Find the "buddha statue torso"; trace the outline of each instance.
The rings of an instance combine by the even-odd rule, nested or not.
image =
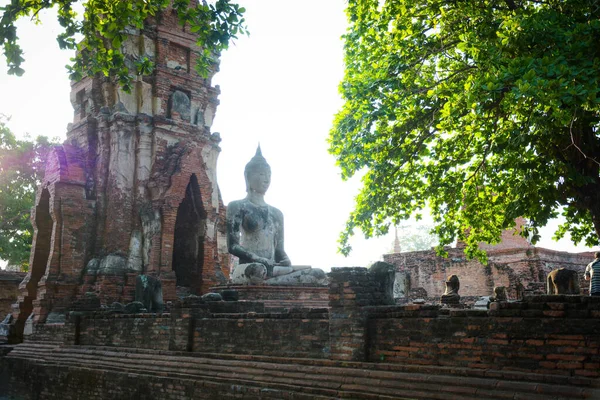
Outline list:
[[[260,206],[254,204],[248,199],[245,199],[231,202],[228,206],[228,224],[231,224],[230,232],[239,232],[239,245],[249,252],[257,256],[268,260],[273,264],[280,262],[282,257],[278,257],[278,245],[283,238],[283,214],[276,208],[268,205]],[[238,255],[240,264],[255,262],[255,259],[242,252]]]

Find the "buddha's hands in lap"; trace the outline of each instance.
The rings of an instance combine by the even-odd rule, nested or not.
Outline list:
[[[288,267],[291,265],[291,261],[287,257],[279,262],[275,262],[269,259],[262,257],[257,256],[253,258],[254,262],[263,264],[268,270],[272,271],[275,266]]]
[[[265,267],[269,268],[273,268],[274,265],[278,265],[272,261],[268,259],[261,257],[255,257],[254,262],[260,263],[264,265]]]
[[[291,261],[286,256],[286,258],[274,264],[276,266],[291,266]]]

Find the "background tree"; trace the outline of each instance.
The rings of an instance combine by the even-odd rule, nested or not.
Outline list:
[[[33,0],[23,1],[13,0],[0,9],[2,13],[0,20],[0,43],[7,61],[8,73],[20,75],[25,71],[20,67],[23,61],[23,51],[19,45],[15,22],[20,18],[29,17],[36,23],[40,23],[39,14],[42,10],[56,7],[58,11],[58,21],[65,30],[56,38],[61,49],[78,49],[72,65],[68,66],[72,79],[77,80],[84,76],[90,76],[101,73],[111,78],[127,91],[131,89],[132,76],[149,74],[153,68],[153,62],[144,56],[134,61],[134,65],[127,65],[121,47],[127,36],[127,29],[142,29],[145,20],[170,6],[176,11],[182,25],[188,24],[191,31],[197,34],[197,44],[204,49],[197,63],[197,70],[202,76],[206,76],[214,59],[214,55],[227,48],[231,40],[236,38],[239,33],[245,33],[243,14],[245,10],[229,0],[218,0],[210,2],[191,0],[136,0],[126,1],[104,0],[88,0],[82,4],[84,11],[82,19],[78,19],[72,5],[79,3],[74,0]]]
[[[26,270],[29,260],[33,230],[30,220],[30,213],[35,201],[35,191],[44,172],[44,162],[47,153],[51,147],[51,143],[46,137],[40,136],[33,141],[27,140],[18,140],[6,125],[5,119],[0,115],[0,259],[6,260],[10,265],[17,265]]]
[[[439,242],[437,237],[430,232],[435,228],[431,225],[417,224],[419,225],[401,225],[397,227],[398,231],[398,237],[402,252],[406,252],[430,250],[434,247],[438,245]]]
[[[600,2],[593,0],[480,1],[350,0],[347,9],[349,28],[345,38],[345,77],[339,88],[346,101],[330,134],[330,152],[335,156],[345,179],[364,169],[363,186],[340,240],[343,254],[351,251],[347,241],[357,227],[368,237],[386,233],[390,225],[430,207],[441,245],[451,244],[456,237],[467,242],[467,256],[486,257],[477,247],[479,242],[497,243],[503,229],[514,227],[515,218],[522,216],[530,221],[523,234],[531,237],[534,244],[539,238],[538,229],[561,212],[566,220],[555,235],[561,237],[568,231],[575,244],[583,239],[588,246],[597,244],[600,233],[600,137],[598,131],[600,116]]]

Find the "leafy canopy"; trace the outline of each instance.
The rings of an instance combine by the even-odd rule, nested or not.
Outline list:
[[[18,265],[23,269],[27,268],[29,260],[33,231],[30,221],[30,213],[35,201],[35,192],[44,172],[44,162],[47,154],[53,144],[44,136],[37,137],[34,141],[17,139],[6,125],[6,119],[0,115],[0,254],[0,259],[7,260],[9,264]]]
[[[584,241],[588,246],[597,245],[600,232],[600,137],[598,131],[600,116],[600,4],[595,0],[480,1],[350,0],[347,9],[349,28],[345,36],[345,77],[339,88],[346,102],[337,115],[329,139],[330,149],[346,179],[364,169],[363,186],[340,240],[342,254],[350,251],[348,240],[357,227],[368,237],[386,233],[390,226],[430,208],[441,247],[458,239],[466,241],[466,254],[485,260],[485,254],[477,248],[479,242],[498,243],[502,230],[512,228],[517,217],[525,217],[530,222],[522,232],[536,242],[539,238],[537,229],[562,212],[566,222],[558,229],[557,237],[570,233],[574,242]]]
[[[246,10],[228,0],[217,0],[209,3],[192,0],[136,0],[128,1],[106,0],[89,0],[83,3],[84,12],[82,20],[78,20],[73,8],[75,0],[13,0],[4,7],[0,7],[0,47],[3,47],[9,74],[22,75],[23,51],[19,45],[15,22],[21,17],[29,17],[36,23],[40,22],[39,14],[41,10],[57,7],[58,13],[58,21],[65,30],[56,38],[61,49],[77,49],[76,55],[68,69],[73,80],[78,80],[85,76],[90,76],[100,73],[112,78],[128,92],[131,88],[132,76],[150,74],[154,66],[149,58],[141,57],[131,65],[127,65],[121,47],[127,36],[127,31],[131,29],[142,29],[145,20],[170,6],[176,11],[181,25],[189,24],[190,30],[197,35],[197,43],[203,50],[197,62],[197,72],[205,77],[214,61],[212,57],[228,47],[230,41],[246,31],[242,15]]]

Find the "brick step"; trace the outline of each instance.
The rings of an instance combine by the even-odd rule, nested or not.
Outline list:
[[[567,386],[579,388],[587,387],[594,388],[600,388],[600,380],[595,378],[563,375],[551,375],[513,370],[498,370],[475,368],[439,366],[433,365],[376,363],[370,362],[342,362],[334,360],[323,359],[293,358],[293,364],[290,364],[290,358],[255,355],[246,355],[226,353],[195,353],[151,350],[145,349],[125,349],[125,351],[141,354],[150,354],[154,357],[159,353],[161,357],[180,356],[197,358],[216,359],[221,363],[225,360],[230,360],[264,362],[274,364],[280,364],[293,365],[304,371],[306,366],[314,366],[320,368],[344,366],[344,375],[348,375],[352,370],[361,369],[396,372],[402,372],[426,374],[432,376],[444,375],[446,376],[493,379],[506,381],[533,382],[539,384],[546,384]],[[104,351],[109,350],[123,353],[124,348],[89,346],[85,346],[85,350]],[[82,347],[74,346],[74,350]]]
[[[56,359],[50,361],[37,359],[35,361],[46,366],[56,368],[70,368],[78,370],[117,372],[127,373],[128,376],[140,375],[196,382],[202,380],[220,384],[224,387],[239,386],[260,388],[261,398],[290,398],[323,399],[335,399],[342,398],[365,399],[375,398],[380,399],[394,399],[405,400],[416,399],[412,395],[408,397],[400,397],[396,391],[393,396],[378,396],[368,393],[363,393],[352,390],[343,390],[323,388],[299,384],[297,380],[304,377],[289,378],[272,376],[267,379],[260,379],[254,374],[243,374],[229,370],[216,373],[201,374],[181,373],[181,366],[175,366],[171,368],[165,368],[164,363],[157,362],[153,365],[141,361],[128,365],[122,361],[103,362],[88,360],[84,361],[80,357]],[[430,397],[423,397],[424,400]]]
[[[498,370],[479,368],[457,367],[410,363],[404,364],[393,363],[353,362],[343,362],[344,367],[357,369],[372,369],[385,371],[421,373],[431,375],[443,375],[465,377],[498,379],[502,380],[532,382],[566,386],[600,388],[600,379],[581,376],[559,375],[535,373],[516,370]],[[289,363],[289,358],[268,356],[215,353],[193,353],[198,357],[222,359],[254,360],[275,363]],[[307,365],[337,366],[341,365],[340,361],[320,359],[294,359],[294,364]]]
[[[207,379],[200,379],[196,376],[190,377],[182,377],[172,376],[165,374],[154,374],[146,372],[147,366],[140,366],[141,370],[136,370],[117,368],[108,369],[95,367],[91,368],[85,366],[75,365],[66,365],[62,363],[54,363],[50,362],[42,365],[56,369],[67,369],[71,374],[84,373],[90,374],[101,373],[126,374],[128,378],[137,379],[143,377],[150,378],[154,381],[165,380],[172,384],[177,382],[177,384],[188,383],[190,387],[194,387],[199,388],[200,392],[193,393],[193,399],[200,398],[207,398],[211,399],[218,398],[238,398],[242,397],[239,393],[244,393],[243,398],[260,399],[266,398],[281,399],[308,400],[331,400],[339,397],[326,396],[314,393],[309,390],[302,393],[294,391],[296,388],[292,386],[281,384],[269,384],[269,388],[252,381],[247,382],[240,379],[225,379],[214,377]],[[203,396],[203,388],[210,388],[210,394]],[[177,399],[186,398],[191,398],[178,396]],[[393,399],[387,396],[382,399]]]
[[[449,396],[441,390],[436,393],[426,391],[412,390],[407,393],[403,393],[395,389],[379,390],[374,394],[371,385],[346,385],[338,390],[330,390],[299,384],[297,379],[291,379],[287,380],[270,378],[269,380],[260,380],[255,377],[249,380],[241,374],[233,373],[230,378],[226,378],[217,376],[187,375],[179,373],[169,373],[162,368],[158,368],[160,379],[173,379],[196,382],[200,380],[209,381],[214,384],[220,384],[224,387],[229,387],[260,388],[260,398],[327,399],[348,399],[413,400],[417,399],[428,400],[445,400]],[[75,370],[85,370],[98,372],[102,371],[111,372],[122,372],[133,378],[136,375],[155,376],[147,364],[138,364],[135,369],[122,367],[117,364],[113,364],[109,366],[102,366],[97,364],[86,365],[75,360],[69,364],[62,362],[44,362],[43,365],[55,368],[71,368]],[[479,398],[462,396],[453,398],[459,400],[474,400]],[[513,398],[513,394],[511,393],[509,398]],[[539,399],[548,399],[547,396]],[[487,397],[493,399],[499,397]]]
[[[371,390],[373,386],[379,383],[379,379],[359,378],[351,378],[338,375],[334,376],[324,373],[319,373],[319,368],[314,368],[313,373],[281,372],[281,365],[262,365],[258,368],[249,369],[248,366],[230,365],[221,366],[214,363],[200,363],[207,369],[201,370],[192,368],[193,363],[187,362],[180,357],[171,362],[158,361],[144,357],[122,357],[123,353],[110,355],[113,361],[106,361],[108,351],[103,354],[80,354],[76,357],[58,352],[46,355],[45,360],[41,361],[39,353],[36,355],[37,361],[49,366],[60,366],[83,367],[95,370],[118,371],[124,372],[139,371],[154,372],[175,378],[188,378],[192,379],[205,378],[215,379],[232,384],[238,384],[242,382],[247,385],[266,384],[271,388],[279,389],[282,384],[287,391],[291,388],[315,395],[328,395],[332,398],[402,398],[441,399],[446,398],[442,387],[434,387],[430,384],[407,384],[397,383],[385,390],[380,390],[376,394]],[[304,383],[299,386],[300,379],[304,382],[310,382],[311,387]],[[461,399],[470,400],[470,397],[456,397]],[[403,391],[409,390],[406,398]],[[421,382],[427,377],[421,377]],[[24,351],[20,356],[25,356]],[[432,393],[432,389],[437,391]],[[342,369],[341,373],[346,372]]]
[[[172,361],[168,361],[133,357],[135,358],[102,355],[84,354],[63,354],[57,352],[44,358],[44,364],[49,365],[80,366],[92,369],[117,370],[124,372],[145,370],[147,372],[154,372],[177,378],[195,378],[226,379],[231,378],[231,382],[264,383],[272,384],[297,385],[300,380],[310,382],[310,393],[328,395],[335,397],[339,396],[341,392],[353,393],[354,398],[361,391],[367,393],[372,385],[379,383],[379,379],[362,377],[349,377],[320,373],[316,370],[311,373],[306,372],[302,373],[281,370],[281,365],[265,365],[253,368],[246,365],[218,365],[214,363],[200,363],[188,362],[180,358]],[[431,384],[423,383],[419,384],[396,382],[387,390],[396,397],[402,392],[398,390],[416,390],[421,389],[421,394],[431,389]],[[306,384],[302,384],[302,389],[306,389]],[[424,381],[426,377],[421,377],[420,381]],[[38,354],[37,361],[41,360]]]
[[[573,373],[555,366],[554,369],[538,368],[530,371],[510,369],[510,368],[499,370],[489,369],[489,365],[484,365],[477,363],[473,363],[466,367],[461,368],[469,375],[478,373],[473,371],[482,371],[486,377],[496,377],[504,379],[530,381],[553,384],[580,386],[584,386],[596,388],[600,388],[600,378],[597,378],[597,370],[590,366],[586,366],[587,370],[578,370]],[[422,366],[427,367],[431,361],[424,361],[424,359],[404,357],[391,357],[385,360],[394,365],[412,366]],[[449,367],[453,370],[455,368]]]
[[[57,368],[66,367],[87,369],[93,371],[105,371],[126,373],[128,376],[133,372],[139,375],[152,376],[160,376],[164,378],[193,381],[208,381],[222,384],[223,385],[240,385],[248,387],[260,387],[268,390],[281,391],[292,393],[301,393],[328,399],[335,398],[338,392],[337,390],[324,388],[306,387],[299,386],[290,379],[278,378],[273,378],[267,382],[259,379],[255,379],[255,376],[250,374],[242,374],[230,371],[227,373],[224,372],[203,374],[201,373],[181,372],[181,368],[166,368],[160,365],[149,365],[141,363],[127,366],[122,363],[90,362],[84,362],[79,359],[75,358],[71,360],[65,360],[46,362],[45,365]]]
[[[123,354],[122,349],[119,353],[103,352],[95,353],[84,350],[84,353],[91,353],[86,357],[98,360],[99,355],[110,355],[113,359],[118,358],[117,362],[122,364],[124,360],[132,357],[139,359],[140,365],[143,366],[154,360],[155,356],[142,355],[133,353],[127,353]],[[177,372],[181,367],[185,366],[189,368],[198,364],[196,358],[186,357],[171,357],[175,362],[173,365],[177,366]],[[443,381],[446,386],[458,383],[463,387],[470,385],[476,382],[471,379],[461,382],[461,378],[451,377],[440,377],[435,378],[436,381]],[[548,389],[547,385],[542,385],[538,387],[536,384],[529,384],[528,386],[520,388],[521,392],[527,389],[531,392],[539,391],[550,394],[556,394],[556,387],[553,387],[548,390],[543,390],[544,388]],[[481,386],[478,390],[493,390],[497,384],[496,381],[490,380],[487,383],[483,380],[479,380],[480,384],[474,386]],[[364,377],[364,372],[353,370],[343,369],[339,369],[338,374],[351,375],[355,375]],[[338,375],[333,377],[335,382],[344,382],[345,385],[351,385],[357,383],[351,378],[343,378]],[[262,363],[261,367],[263,370],[271,368],[275,368],[280,376],[283,365],[271,365]],[[247,367],[242,364],[235,363],[225,366],[227,374],[233,369],[237,369]],[[300,371],[298,371],[299,366],[290,365],[292,371],[296,370],[300,375],[308,373],[307,367],[300,367]],[[43,360],[42,355],[38,349],[28,356],[22,354],[25,358],[34,357],[39,360]],[[314,379],[320,378],[323,374],[330,375],[334,375],[331,370],[325,371],[320,367],[316,372],[319,374]],[[408,386],[404,383],[400,385],[396,384],[389,385],[389,384],[383,386],[390,386],[397,389],[402,388],[418,389],[414,386]],[[385,371],[375,372],[375,377],[379,379],[383,377],[385,381]],[[397,380],[399,374],[390,373],[386,374],[392,379]],[[49,354],[45,357],[49,359],[53,358],[56,359],[59,354]],[[213,371],[219,369],[215,366],[213,359],[213,363],[207,363]],[[578,388],[567,388],[569,393],[578,392]],[[296,379],[299,375],[292,372],[291,379]],[[422,376],[416,378],[417,382],[426,380]],[[184,360],[195,360],[191,365]],[[515,385],[511,383],[506,387],[510,389]],[[382,383],[371,381],[368,384],[380,384]],[[406,374],[404,374],[404,379],[411,377]],[[569,396],[574,397],[585,398],[585,396]],[[72,348],[73,352],[77,352],[77,348]],[[85,358],[86,354],[78,356]],[[430,383],[426,386],[429,389],[431,385]],[[218,363],[224,365],[223,360]],[[473,392],[471,389],[469,392]],[[500,396],[503,398],[506,396]]]
[[[17,347],[11,357],[35,359],[44,362],[56,360],[65,365],[76,365],[89,364],[91,368],[100,368],[109,370],[120,369],[124,372],[139,371],[145,368],[156,372],[175,376],[185,369],[186,375],[235,380],[246,379],[252,382],[259,382],[298,385],[298,379],[314,382],[314,394],[330,395],[332,390],[353,393],[354,398],[367,398],[359,394],[384,396],[389,395],[397,396],[407,390],[406,396],[414,397],[418,391],[418,398],[447,398],[447,393],[452,393],[454,398],[460,399],[481,398],[513,398],[515,393],[524,394],[531,400],[554,398],[591,398],[597,394],[579,387],[542,384],[531,382],[515,382],[498,379],[472,378],[450,375],[438,375],[424,374],[379,370],[373,368],[363,369],[326,366],[271,363],[260,361],[190,357],[189,353],[185,356],[170,356],[161,351],[157,362],[157,353],[133,349],[113,348],[92,349],[85,347],[52,348],[51,346],[32,346],[28,348],[22,345]],[[301,389],[308,389],[304,382]],[[316,363],[327,360],[311,360]],[[378,364],[366,364],[371,367]]]
[[[143,355],[148,351],[143,351],[132,349],[122,349],[112,348],[112,352],[110,352],[111,348],[104,348],[100,354],[110,354],[121,358],[124,357],[135,357],[149,360],[156,357],[156,353],[149,355]],[[303,361],[310,361],[318,364],[322,362],[326,363],[327,360],[316,360],[296,359],[294,363],[284,366],[273,363],[263,364],[263,369],[265,365],[272,365],[270,367],[281,371],[283,367],[293,372],[305,373],[311,369],[306,366],[296,365]],[[39,359],[43,355],[42,348],[48,349],[52,347],[31,346],[31,350],[21,347],[23,351],[32,353],[31,355]],[[162,359],[172,359],[179,363],[183,360],[195,360],[192,362],[196,363],[202,358],[194,357],[190,357],[190,353],[186,353],[187,357],[181,358],[178,356],[170,357],[165,354],[160,355]],[[325,371],[330,374],[335,374],[335,370],[327,369],[322,369],[328,367],[324,366],[313,366],[312,370],[319,374]],[[339,375],[350,376],[355,374],[355,369],[351,369],[345,368],[341,369],[337,369]],[[93,349],[89,350],[86,348],[72,347],[70,351],[73,352],[78,352],[82,351],[86,353],[94,354],[95,358],[97,353]],[[397,367],[392,365],[370,364],[363,365],[372,371],[373,367]],[[503,378],[512,377],[513,373],[496,371],[500,374],[497,378]],[[429,375],[433,374],[431,368],[427,368],[426,370],[416,372],[423,372]],[[227,360],[221,359],[218,362],[219,365],[228,365]],[[537,380],[529,376],[527,376],[528,380],[534,382],[540,382],[539,375]],[[456,373],[451,376],[449,384],[457,379]],[[386,371],[374,372],[376,371],[370,373],[372,374],[385,375]],[[235,368],[241,364],[238,363],[234,363],[230,365]],[[396,377],[395,371],[390,371],[392,378]],[[208,359],[205,362],[210,364],[215,362]],[[14,354],[16,356],[21,350],[17,350]],[[521,373],[519,375],[536,375],[534,374],[527,374]],[[357,373],[359,377],[365,375],[361,373]],[[455,371],[460,375],[464,375],[459,371]],[[249,356],[239,356],[246,359]],[[50,355],[47,357],[54,357],[54,355]],[[438,380],[445,379],[440,377]],[[109,353],[105,353],[108,349]],[[123,352],[127,350],[127,354]]]

